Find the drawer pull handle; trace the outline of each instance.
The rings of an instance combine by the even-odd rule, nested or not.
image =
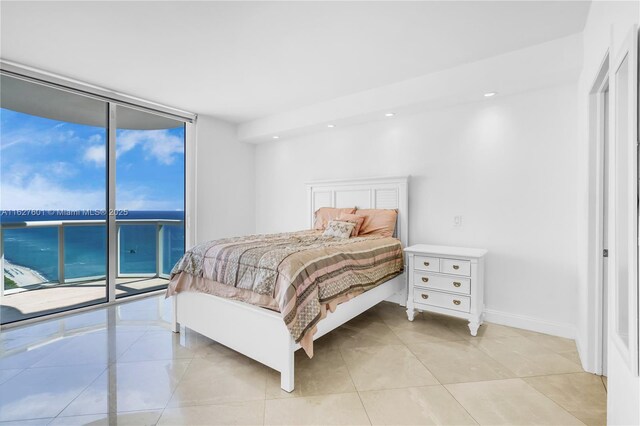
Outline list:
[[[461,301],[459,300],[453,300],[454,305],[460,305],[461,303]]]
[[[428,267],[430,264],[430,263],[425,261],[424,264],[424,266]]]
[[[461,285],[461,283],[459,282],[453,282],[454,287],[460,287]]]
[[[425,281],[425,283],[429,281],[429,278],[427,277],[423,277],[421,278],[424,283]]]
[[[427,294],[423,294],[420,296],[424,299],[428,299],[429,296]]]
[[[459,265],[453,265],[453,269],[456,270],[460,269],[459,268]]]

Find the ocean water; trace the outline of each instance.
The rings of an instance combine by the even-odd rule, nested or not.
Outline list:
[[[12,263],[30,268],[41,274],[47,281],[58,281],[58,227],[39,227],[35,228],[3,229],[3,239],[5,258]],[[94,277],[104,277],[106,273],[107,245],[106,225],[88,225],[84,226],[64,226],[64,257],[65,279],[72,279]],[[121,274],[156,273],[156,242],[157,234],[155,225],[137,225],[121,224],[120,231],[119,269]],[[161,272],[168,274],[184,252],[184,224],[165,225],[161,243],[163,250],[161,262]],[[4,212],[0,212],[0,221],[1,225],[30,221],[63,220],[106,220],[105,216],[100,216],[66,212],[23,212],[19,214]],[[118,216],[117,219],[184,219],[184,213],[180,211],[129,211],[126,216]]]

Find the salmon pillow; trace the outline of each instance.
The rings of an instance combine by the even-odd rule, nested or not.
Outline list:
[[[342,213],[349,214],[353,214],[356,209],[354,208],[338,208],[322,207],[315,212],[314,229],[317,230],[325,230],[330,220],[334,220],[338,218]]]
[[[351,237],[355,237],[359,235],[361,227],[364,222],[365,218],[363,216],[359,216],[355,214],[350,214],[342,213],[336,220],[351,222],[355,224],[355,226],[352,232]]]
[[[380,235],[388,237],[393,236],[395,229],[397,217],[397,209],[358,209],[354,215],[364,217],[364,221],[361,227],[358,236],[370,235]]]

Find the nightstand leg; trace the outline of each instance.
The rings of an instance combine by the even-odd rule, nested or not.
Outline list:
[[[409,321],[414,321],[415,313],[416,312],[412,309],[407,309],[407,316]]]
[[[474,319],[470,320],[468,325],[471,335],[475,337],[476,335],[477,337],[477,332],[481,323],[480,319]]]
[[[415,313],[414,304],[413,304],[411,299],[409,299],[407,303],[407,307],[406,311],[407,315],[409,321],[413,321],[415,317]]]

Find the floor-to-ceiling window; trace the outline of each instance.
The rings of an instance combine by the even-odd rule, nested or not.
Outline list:
[[[173,266],[184,252],[184,226],[185,126],[183,122],[160,117],[141,111],[125,107],[118,107],[116,111],[118,126],[116,134],[116,208],[118,212],[117,230],[118,242],[118,280],[116,297],[123,297],[164,286]]]
[[[160,289],[167,285],[170,270],[185,250],[185,152],[186,120],[134,105],[124,106],[111,99],[3,73],[0,78],[0,240],[3,258],[3,284],[0,288],[0,323],[5,324]]]

